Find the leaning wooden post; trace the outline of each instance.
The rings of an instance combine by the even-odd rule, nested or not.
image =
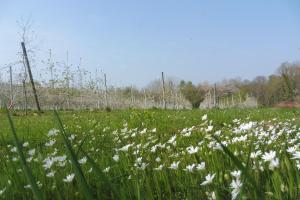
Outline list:
[[[37,94],[35,86],[33,79],[33,78],[29,62],[26,49],[24,42],[21,42],[21,44],[22,48],[25,61],[28,71],[30,80],[32,87],[33,91],[36,104],[37,108],[39,113],[41,113],[40,103],[39,105],[39,103]]]
[[[165,92],[165,83],[164,76],[164,72],[161,73],[162,77],[162,82],[163,96],[163,103],[164,109],[166,109],[166,105]]]

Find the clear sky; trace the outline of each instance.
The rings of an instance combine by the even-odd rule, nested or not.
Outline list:
[[[284,61],[300,61],[300,0],[251,0],[245,1],[235,0],[188,0],[184,1],[168,0],[140,0],[100,1],[54,0],[48,1],[18,0],[0,0],[0,66],[13,61],[17,59],[16,52],[20,50],[19,28],[16,21],[23,17],[31,17],[34,21],[34,29],[40,41],[38,59],[44,59],[50,47],[53,51],[55,59],[59,61],[65,59],[66,50],[69,51],[71,62],[76,66],[79,61],[79,57],[83,57],[83,66],[94,73],[96,68],[107,73],[111,84],[134,84],[141,87],[160,76],[160,72],[164,71],[167,75],[195,82],[209,81],[213,82],[228,78],[240,77],[250,79],[258,75],[268,75],[275,72],[276,68]]]

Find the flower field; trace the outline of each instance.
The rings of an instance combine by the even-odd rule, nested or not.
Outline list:
[[[27,117],[15,112],[11,116],[4,112],[0,113],[1,140],[0,155],[0,198],[5,199],[300,199],[300,182],[299,178],[300,162],[300,110],[251,109],[247,110],[231,109],[229,110],[190,110],[174,111],[152,110],[134,110],[103,112],[48,112],[39,116],[31,113]]]

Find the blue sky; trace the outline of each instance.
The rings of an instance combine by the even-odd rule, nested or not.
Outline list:
[[[83,65],[88,70],[93,72],[97,69],[106,72],[112,85],[132,84],[142,87],[152,80],[158,78],[162,70],[169,76],[192,81],[198,83],[206,80],[212,82],[230,78],[238,77],[250,79],[258,75],[268,75],[275,72],[276,68],[284,61],[300,61],[300,0],[267,0],[263,1],[259,0],[244,1],[234,0],[223,1],[211,0],[204,1],[196,0],[179,1],[171,0],[133,1],[127,0],[113,1],[69,1],[65,0],[39,1],[28,0],[24,1],[0,0],[0,66],[7,63],[17,60],[16,52],[20,50],[17,21],[22,17],[31,17],[34,21],[34,29],[38,37],[40,51],[36,55],[40,61],[47,56],[48,49],[51,48],[57,61],[65,59],[66,50],[69,51],[71,62],[76,66],[79,61],[79,57],[83,57]],[[36,70],[43,64],[37,63]]]

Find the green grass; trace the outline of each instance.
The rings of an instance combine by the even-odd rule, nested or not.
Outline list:
[[[35,199],[189,199],[209,199],[212,194],[218,199],[232,199],[232,189],[230,185],[236,179],[230,173],[235,170],[242,170],[240,179],[243,184],[236,199],[300,199],[299,171],[297,166],[300,162],[285,150],[294,145],[299,152],[298,126],[300,122],[300,110],[278,109],[264,109],[192,110],[171,111],[157,110],[128,110],[107,112],[95,111],[89,112],[85,111],[69,112],[58,111],[58,116],[52,112],[45,112],[40,116],[31,112],[28,116],[24,116],[22,112],[12,112],[12,124],[5,112],[0,112],[0,132],[1,136],[0,145],[0,199],[31,199],[35,193]],[[269,162],[265,162],[262,157],[263,153],[276,150],[276,156],[279,160],[279,165],[273,169],[269,169]],[[247,123],[252,121],[259,123],[239,134],[233,132],[243,122]],[[199,164],[205,161],[205,169],[189,171],[184,170],[187,165]],[[216,175],[209,185],[201,185],[208,173]],[[180,130],[194,126],[190,136],[184,137]],[[186,149],[191,146],[200,148],[197,153],[189,154]],[[48,136],[48,131],[54,128],[60,131],[56,136]],[[46,157],[54,162],[46,170],[44,165]],[[250,158],[250,154],[260,150],[262,155],[255,158]],[[171,163],[179,161],[178,170],[170,169]],[[241,136],[246,136],[247,140],[229,143]],[[64,181],[69,174],[76,177],[69,182]],[[176,134],[176,144],[168,141]],[[54,146],[45,146],[51,140],[55,140]],[[159,171],[153,170],[163,164],[163,169]],[[208,120],[201,119],[204,114],[208,114]],[[206,131],[209,125],[213,126],[213,131]],[[113,159],[114,155],[120,156],[118,162]],[[35,149],[34,155],[28,155],[31,149]],[[213,135],[217,130],[221,131],[221,135]],[[129,145],[128,151],[119,150]],[[51,172],[55,172],[53,177],[46,177]],[[257,137],[261,132],[268,135]],[[30,145],[22,147],[27,141]],[[23,188],[31,184],[31,188]],[[156,151],[152,150],[158,144]],[[234,119],[241,119],[235,123]],[[155,161],[159,157],[161,162]],[[157,132],[152,131],[155,127]]]

